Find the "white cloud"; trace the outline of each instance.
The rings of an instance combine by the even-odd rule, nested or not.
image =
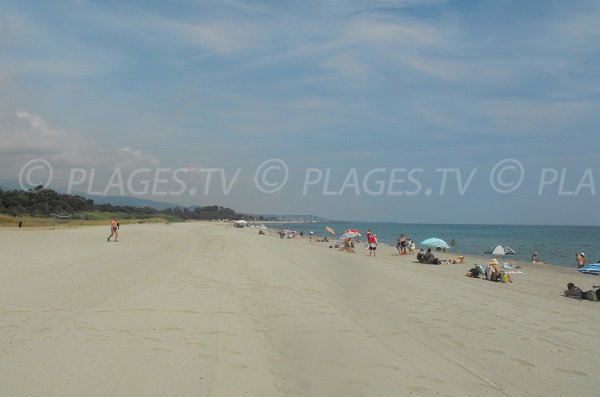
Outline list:
[[[372,18],[358,18],[360,19],[350,21],[345,28],[343,40],[350,44],[355,43],[367,43],[378,46],[387,46],[391,44],[398,45],[403,48],[442,47],[447,41],[452,32],[446,31],[442,27],[414,19],[406,18],[401,18],[394,20],[388,20]]]
[[[125,19],[122,15],[112,15],[118,22],[112,29],[125,33],[131,36],[135,35],[142,38],[154,50],[158,49],[160,51],[193,47],[202,48],[221,55],[230,55],[236,52],[254,48],[262,44],[264,39],[268,39],[268,27],[262,25],[251,20],[217,18],[213,19],[204,18],[191,22],[164,16],[155,15],[150,13],[127,15]],[[94,23],[101,25],[102,21],[96,19]],[[102,26],[101,29],[111,29],[111,27]]]
[[[47,160],[57,169],[66,169],[71,167],[96,168],[103,170],[109,170],[113,168],[121,168],[129,170],[139,167],[156,167],[160,165],[159,161],[150,155],[144,153],[138,149],[126,147],[119,148],[74,132],[69,132],[52,126],[39,115],[25,111],[19,111],[14,114],[3,115],[0,119],[0,166],[4,171],[4,177],[8,179],[15,179],[17,168],[33,158],[40,158]]]

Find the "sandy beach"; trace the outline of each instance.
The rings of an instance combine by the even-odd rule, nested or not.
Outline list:
[[[353,255],[303,240],[279,239],[274,231],[260,237],[255,229],[238,229],[219,223],[183,223],[179,224],[129,225],[122,227],[119,243],[107,243],[108,226],[49,230],[0,229],[0,395],[7,396],[531,396],[598,395],[600,388],[597,372],[600,362],[600,302],[577,301],[560,296],[569,281],[586,290],[600,283],[600,277],[580,275],[573,269],[524,264],[511,285],[466,278],[464,274],[480,258],[468,258],[464,264],[432,266],[415,263],[412,256],[399,257],[394,247],[379,247],[376,258],[360,247]]]

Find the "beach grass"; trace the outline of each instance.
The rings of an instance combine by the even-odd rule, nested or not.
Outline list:
[[[120,224],[134,224],[157,223],[166,223],[183,222],[179,219],[174,217],[168,217],[134,218],[127,218],[127,214],[111,213],[106,213],[95,211],[91,211],[74,215],[69,224],[57,224],[58,227],[89,226],[107,225],[114,215],[118,217]],[[18,227],[20,223],[24,227],[54,227],[54,217],[13,216],[4,214],[0,214],[0,227]]]

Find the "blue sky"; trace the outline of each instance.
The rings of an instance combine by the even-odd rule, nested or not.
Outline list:
[[[123,170],[124,179],[137,169],[185,169],[185,194],[143,194],[149,198],[189,205],[222,204],[247,213],[308,213],[336,219],[383,220],[406,222],[577,224],[600,224],[597,208],[600,180],[598,127],[600,119],[600,4],[596,1],[419,1],[415,0],[347,1],[102,1],[33,2],[0,0],[0,179],[6,184],[17,181],[23,166],[32,159],[46,159],[55,170],[50,187],[66,190],[73,168],[95,171],[96,191],[110,183],[115,169]],[[256,188],[255,173],[261,163],[276,158],[288,167],[287,184],[272,194]],[[516,190],[499,194],[489,181],[493,168],[507,158],[519,162],[524,176]],[[275,184],[283,171],[274,169],[264,178]],[[207,190],[207,169],[222,169],[223,174],[215,174]],[[378,181],[387,185],[382,194],[372,194]],[[421,184],[407,183],[408,171],[418,169],[412,174]],[[218,177],[226,175],[232,189],[224,189]],[[390,188],[394,168],[401,178]],[[510,167],[504,175],[505,182],[517,171]],[[456,180],[457,171],[463,180],[462,194]],[[449,179],[442,190],[443,168]],[[326,169],[330,170],[330,183],[325,187]],[[162,183],[177,187],[176,180]],[[463,186],[475,169],[470,184]],[[83,183],[75,191],[89,187]]]

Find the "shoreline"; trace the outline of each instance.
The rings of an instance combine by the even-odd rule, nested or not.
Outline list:
[[[559,269],[572,270],[570,269],[576,270],[577,268],[576,263],[571,266],[562,265],[550,262],[534,263],[527,261],[512,259],[510,255],[499,256],[487,255],[483,253],[479,254],[466,253],[462,251],[452,249],[445,252],[437,252],[433,249],[432,251],[436,257],[444,256],[448,256],[452,258],[459,256],[474,258],[477,258],[479,264],[488,264],[494,257],[501,263],[507,262],[508,263],[513,263],[524,268],[532,266],[547,266]],[[313,238],[317,239],[326,237],[330,238],[334,241],[331,235],[320,233],[314,233]],[[397,252],[395,246],[387,243],[378,243],[378,246],[384,246],[392,248],[393,250]],[[273,228],[268,229],[277,234],[277,230]],[[298,222],[291,222],[295,224],[303,224]],[[360,244],[366,244],[362,239]],[[303,239],[307,239],[306,232]],[[252,227],[246,227],[250,229],[255,229]],[[417,253],[419,248],[417,243]],[[280,222],[273,222],[278,223],[285,224]],[[600,285],[600,278],[598,282]],[[425,249],[428,247],[422,247]]]
[[[509,270],[513,277],[513,285],[517,283],[521,275],[526,276],[523,280],[534,280],[541,275],[551,274],[562,281],[556,284],[555,291],[562,298],[562,292],[566,287],[567,283],[573,282],[585,290],[590,290],[595,285],[600,285],[600,277],[592,274],[586,274],[578,272],[576,267],[571,268],[550,263],[534,263],[512,260],[506,256],[502,257],[466,254],[458,251],[437,252],[433,251],[435,256],[440,259],[453,259],[459,256],[465,256],[464,263],[432,265],[419,263],[416,259],[416,255],[398,255],[396,247],[385,243],[379,243],[377,251],[387,258],[394,257],[404,262],[408,261],[417,267],[431,268],[448,267],[455,278],[457,274],[468,281],[470,279],[464,275],[476,264],[487,266],[494,257],[501,263],[508,263],[519,268]],[[369,258],[368,250],[363,249],[364,241],[359,244],[355,244],[355,254],[350,254],[338,249],[328,247],[336,241],[332,239],[329,243],[315,243],[314,239],[325,237],[314,234],[313,242],[309,242],[306,235],[302,238],[288,238],[282,239],[301,243],[305,242],[313,246],[332,251],[338,251],[342,255],[361,255]],[[274,229],[269,229],[269,233],[265,237],[281,240]],[[254,231],[256,228],[248,227],[246,229]],[[484,277],[480,279],[488,282]],[[488,283],[497,284],[492,282]]]

